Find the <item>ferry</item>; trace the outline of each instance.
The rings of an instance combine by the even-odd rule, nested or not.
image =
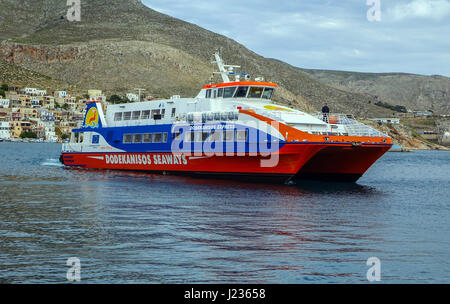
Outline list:
[[[287,182],[306,179],[345,182],[356,182],[372,164],[391,148],[392,142],[388,136],[357,121],[352,115],[338,114],[310,114],[291,108],[275,104],[271,101],[278,84],[264,81],[262,77],[251,80],[248,74],[234,72],[239,66],[225,65],[217,51],[213,63],[217,65],[222,82],[206,84],[195,98],[182,98],[176,95],[168,99],[121,104],[107,104],[94,100],[86,102],[84,120],[71,134],[70,142],[64,143],[60,160],[66,167],[112,170],[143,171],[161,174],[181,174],[185,175],[240,179],[247,181]]]

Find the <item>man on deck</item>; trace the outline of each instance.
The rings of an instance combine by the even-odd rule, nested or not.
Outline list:
[[[326,102],[322,108],[323,118],[324,123],[325,122],[328,123],[328,116],[330,112],[330,110]]]

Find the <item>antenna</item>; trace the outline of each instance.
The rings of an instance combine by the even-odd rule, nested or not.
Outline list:
[[[229,76],[235,76],[235,81],[239,81],[241,76],[244,76],[247,80],[248,74],[244,73],[235,73],[233,70],[236,68],[241,68],[241,66],[233,65],[225,65],[222,60],[220,56],[218,51],[214,52],[215,61],[211,62],[214,64],[218,64],[219,72],[215,72],[212,74],[220,74],[224,83],[226,83],[231,82]]]
[[[137,94],[139,94],[138,101],[141,102],[141,92],[144,91],[145,91],[145,89],[139,88],[135,88],[135,91],[136,89],[139,93]]]

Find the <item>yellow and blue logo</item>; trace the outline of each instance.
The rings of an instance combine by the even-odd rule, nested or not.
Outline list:
[[[93,107],[89,109],[85,117],[84,127],[87,128],[98,128],[99,126],[99,115],[98,111],[96,107]]]

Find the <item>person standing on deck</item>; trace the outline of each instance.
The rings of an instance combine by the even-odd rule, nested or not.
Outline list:
[[[323,118],[324,123],[325,122],[328,123],[328,116],[330,112],[330,110],[326,102],[322,108]]]

